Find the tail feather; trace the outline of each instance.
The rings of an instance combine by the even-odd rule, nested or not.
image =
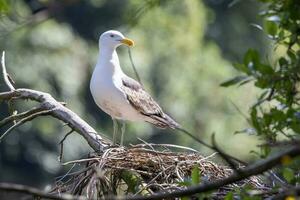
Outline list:
[[[166,129],[165,128],[177,129],[181,127],[180,124],[179,124],[169,116],[166,114],[162,115],[164,116],[159,116],[155,115],[147,116],[149,117],[147,121],[148,122],[160,128]]]

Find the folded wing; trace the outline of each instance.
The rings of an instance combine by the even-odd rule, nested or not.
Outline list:
[[[143,115],[146,116],[147,122],[153,124],[158,127],[163,128],[168,128],[168,127],[173,129],[178,128],[181,126],[170,117],[166,114],[163,111],[160,107],[153,99],[143,88],[140,83],[129,77],[124,77],[122,80],[123,86],[122,84],[122,89],[126,95],[128,100],[133,107],[139,112]]]

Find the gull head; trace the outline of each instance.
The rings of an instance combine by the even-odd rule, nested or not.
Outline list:
[[[129,46],[133,46],[134,44],[134,42],[130,39],[126,38],[123,34],[118,31],[113,30],[109,30],[101,34],[99,41],[99,46],[101,47],[105,46],[106,47],[114,48],[114,49],[123,44]]]

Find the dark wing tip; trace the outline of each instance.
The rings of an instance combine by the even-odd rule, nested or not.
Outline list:
[[[180,128],[181,127],[180,124],[179,125],[176,121],[166,114],[164,114],[164,118],[168,124],[168,128],[169,127],[173,129]]]
[[[148,122],[156,126],[156,127],[165,129],[166,128],[176,129],[181,128],[180,124],[179,124],[169,116],[168,115],[163,113],[162,116],[154,115],[148,115],[148,116],[150,120]]]

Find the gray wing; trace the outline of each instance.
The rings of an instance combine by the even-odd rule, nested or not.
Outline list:
[[[124,77],[122,80],[123,86],[122,88],[125,93],[128,100],[133,107],[144,116],[147,116],[148,121],[147,122],[151,123],[161,128],[165,128],[169,127],[174,129],[179,127],[179,124],[174,121],[173,119],[163,112],[163,111],[160,107],[147,92],[143,89],[142,85],[133,79],[129,77]]]

